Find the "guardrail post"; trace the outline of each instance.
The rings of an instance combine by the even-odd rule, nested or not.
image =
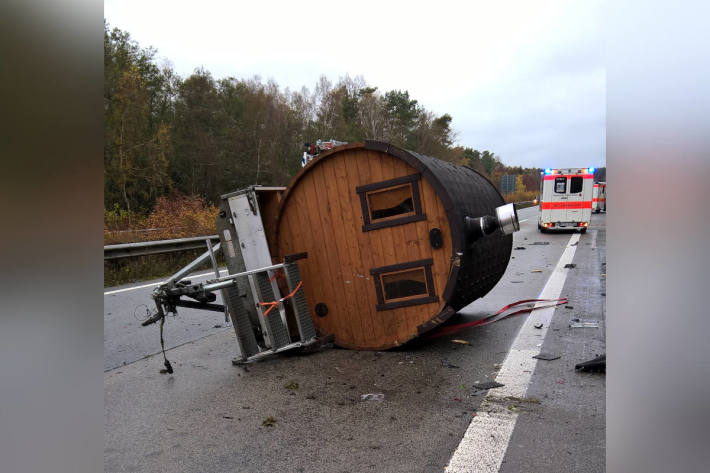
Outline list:
[[[207,238],[205,241],[209,252],[210,258],[216,278],[219,278],[220,276],[219,270],[215,255],[211,243],[211,239]],[[224,308],[225,323],[229,323],[229,317],[227,305],[225,301],[227,296],[224,290],[220,291],[222,296]]]

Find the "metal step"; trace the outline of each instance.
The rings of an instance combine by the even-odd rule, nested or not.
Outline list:
[[[246,298],[242,296],[238,287],[231,287],[223,291],[228,295],[226,300],[236,337],[237,337],[239,351],[242,358],[247,358],[256,354],[260,351],[249,316],[245,306]]]
[[[316,337],[316,333],[307,304],[302,286],[292,298],[292,305],[297,323],[301,341],[305,342]],[[289,292],[292,292],[301,280],[300,271],[297,264],[287,264],[284,269],[286,276]]]
[[[270,311],[268,315],[264,318],[271,343],[271,348],[276,350],[291,343],[289,335],[281,314],[282,308],[278,308]],[[281,298],[275,295],[269,275],[265,271],[254,275],[255,284],[258,296],[260,302],[271,302]],[[268,308],[265,308],[264,311],[265,313]]]

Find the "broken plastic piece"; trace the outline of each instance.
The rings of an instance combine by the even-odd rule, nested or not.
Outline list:
[[[499,387],[503,387],[505,385],[494,381],[488,381],[488,382],[473,384],[473,387],[479,390],[486,390]]]
[[[361,395],[361,400],[366,401],[380,401],[384,400],[384,394],[382,393],[367,393],[369,394],[365,394]]]
[[[571,319],[569,326],[571,328],[598,328],[600,323],[596,320],[588,319]]]
[[[533,356],[532,358],[548,361],[554,360],[560,358],[560,355],[556,355],[549,353],[542,352],[537,355]]]
[[[593,359],[585,362],[580,363],[575,366],[575,370],[594,372],[605,372],[606,366],[606,355],[604,354]]]
[[[543,323],[538,323],[540,324],[535,324],[534,327],[536,329],[541,329],[543,327]]]

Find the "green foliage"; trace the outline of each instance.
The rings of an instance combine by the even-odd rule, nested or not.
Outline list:
[[[304,87],[299,91],[281,90],[274,81],[263,82],[258,76],[248,80],[229,77],[217,80],[206,70],[200,68],[184,79],[176,75],[169,66],[157,67],[155,49],[142,47],[126,32],[110,27],[104,22],[104,78],[105,142],[104,151],[106,228],[111,229],[141,228],[150,212],[161,197],[173,194],[199,196],[209,203],[217,202],[220,195],[252,184],[285,185],[299,169],[303,143],[331,139],[350,142],[377,139],[460,164],[466,164],[492,179],[506,169],[494,153],[452,146],[455,140],[452,116],[446,113],[437,116],[423,107],[405,90],[382,91],[368,84],[362,76],[340,78],[335,84],[322,75],[312,91]]]

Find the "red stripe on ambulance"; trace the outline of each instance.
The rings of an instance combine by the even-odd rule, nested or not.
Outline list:
[[[553,210],[576,209],[581,209],[592,208],[592,201],[580,201],[578,202],[542,202],[541,205],[542,210]]]

